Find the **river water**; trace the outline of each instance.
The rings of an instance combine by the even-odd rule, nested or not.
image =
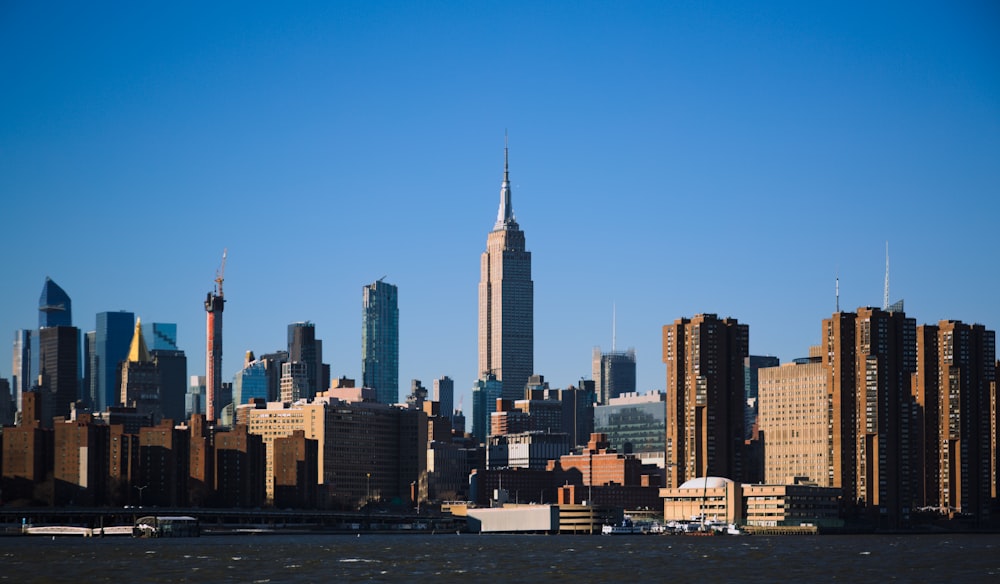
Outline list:
[[[505,582],[786,582],[1000,582],[1000,535],[887,535],[747,537],[478,535],[330,535],[245,535],[151,540],[125,537],[92,538],[16,536],[0,538],[0,582],[200,582],[282,583],[287,582],[420,582],[477,584]]]

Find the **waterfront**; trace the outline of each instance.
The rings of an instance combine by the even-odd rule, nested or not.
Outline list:
[[[0,538],[0,581],[21,582],[316,582],[320,581],[375,582],[478,582],[484,577],[499,582],[735,582],[816,581],[879,582],[888,581],[977,582],[1000,579],[1000,535],[883,535],[695,538],[680,536],[540,536],[451,534],[447,535],[250,535],[173,539],[8,537]]]

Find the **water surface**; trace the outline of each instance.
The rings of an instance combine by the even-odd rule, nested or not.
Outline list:
[[[6,537],[0,538],[0,582],[256,582],[420,582],[482,584],[501,582],[778,582],[790,581],[877,582],[1000,582],[1000,535],[818,536],[759,537],[612,536],[428,535],[250,535],[171,539]]]

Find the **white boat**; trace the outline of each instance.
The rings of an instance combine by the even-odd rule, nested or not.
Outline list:
[[[606,525],[602,526],[602,535],[622,535],[643,534],[650,533],[652,527],[649,522],[633,522],[629,516],[626,516],[620,524],[612,525]]]

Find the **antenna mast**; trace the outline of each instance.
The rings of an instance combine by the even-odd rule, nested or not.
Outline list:
[[[616,352],[616,305],[617,304],[613,303],[613,308],[612,333],[612,353]]]
[[[889,245],[887,240],[886,242],[886,259],[885,276],[884,289],[883,310],[888,310],[889,308],[889,249]]]

